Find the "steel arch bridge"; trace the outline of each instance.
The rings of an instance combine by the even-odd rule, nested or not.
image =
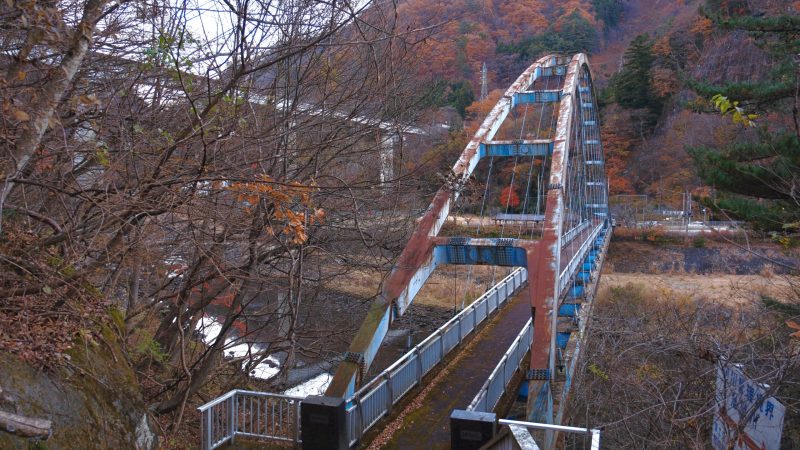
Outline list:
[[[593,294],[592,275],[602,262],[610,227],[608,212],[608,185],[606,180],[596,96],[586,55],[580,53],[570,58],[552,55],[539,59],[519,76],[493,108],[459,158],[418,224],[340,364],[326,393],[330,397],[350,398],[362,382],[392,322],[404,314],[437,266],[446,264],[520,267],[527,271],[533,331],[527,380],[529,384],[528,419],[535,422],[560,423],[563,408],[558,407],[567,396]],[[545,202],[543,224],[540,239],[502,238],[439,237],[440,231],[481,159],[529,158],[541,161],[546,182],[543,187]],[[519,139],[496,139],[512,111],[519,106],[540,108],[540,123],[546,109],[553,114],[555,125],[542,136],[539,129],[533,137],[520,135]]]

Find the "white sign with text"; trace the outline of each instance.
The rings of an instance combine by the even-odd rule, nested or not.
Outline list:
[[[785,412],[785,407],[773,397],[765,397],[768,386],[753,381],[746,377],[737,365],[720,364],[717,369],[716,396],[716,410],[712,433],[712,445],[717,450],[726,450],[730,441],[735,440],[732,450],[779,450]],[[751,415],[738,437],[736,431],[739,422],[749,414]]]

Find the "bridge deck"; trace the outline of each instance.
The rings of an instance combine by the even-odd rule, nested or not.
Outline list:
[[[527,285],[516,294],[458,354],[421,394],[422,398],[416,398],[391,425],[385,428],[379,440],[388,442],[379,448],[392,449],[450,449],[450,435],[449,416],[454,409],[465,409],[477,394],[484,383],[530,317],[530,307],[528,289]]]

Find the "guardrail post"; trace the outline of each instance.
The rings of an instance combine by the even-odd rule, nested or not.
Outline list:
[[[294,401],[295,417],[295,422],[294,427],[295,425],[294,439],[295,447],[297,447],[300,441],[301,429],[301,401],[297,400]]]
[[[599,450],[600,448],[600,430],[596,429],[592,429],[591,432],[592,439],[591,440],[591,450]]]
[[[212,420],[213,407],[207,410],[202,412],[203,424],[204,430],[202,430],[203,435],[202,436],[203,444],[202,449],[207,450],[211,449],[213,437]]]
[[[359,428],[357,433],[357,438],[361,439],[367,427],[366,421],[364,415],[364,409],[362,401],[360,394],[359,396],[355,397],[356,408],[357,409],[353,410],[358,412],[358,420]]]
[[[506,373],[508,361],[508,355],[504,356],[502,361],[503,385],[503,391],[505,392],[506,387],[509,380],[507,379],[506,378]],[[497,405],[492,405],[492,410],[495,406]],[[501,396],[502,398],[502,393]]]
[[[417,366],[416,364],[417,371],[416,369],[417,374],[416,378],[418,386],[421,385],[423,370],[422,354],[421,353],[418,346],[414,347],[414,353],[416,354]]]
[[[442,360],[444,359],[445,355],[445,346],[444,339],[445,341],[446,330],[440,332],[439,340],[440,344],[440,348],[441,350],[440,355],[436,364],[437,364]]]
[[[394,395],[392,387],[392,377],[391,373],[386,373],[384,376],[386,384],[387,392],[387,396],[385,408],[387,414],[389,413],[393,404],[393,397]]]
[[[346,403],[345,399],[339,397],[317,396],[308,396],[302,403],[300,408],[301,422],[302,448],[312,450],[344,450],[349,448],[345,407]]]
[[[230,442],[233,443],[235,442],[236,427],[237,407],[237,394],[235,394],[228,400],[228,428],[227,433],[230,438]]]

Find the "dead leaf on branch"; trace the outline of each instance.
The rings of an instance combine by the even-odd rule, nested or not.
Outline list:
[[[238,201],[245,202],[249,206],[256,205],[262,198],[272,205],[271,219],[285,222],[282,232],[289,236],[291,242],[298,245],[305,243],[308,239],[307,227],[322,222],[325,216],[325,211],[313,205],[311,195],[318,188],[312,185],[304,185],[295,181],[288,184],[278,184],[270,175],[263,174],[260,181],[240,183],[233,183],[229,189],[236,192]],[[270,225],[267,229],[268,234],[272,236],[275,231]],[[247,212],[251,212],[250,207],[244,207]]]
[[[786,325],[790,328],[794,330],[799,330],[789,335],[792,337],[799,338],[800,338],[800,324],[792,320],[786,320]]]
[[[30,116],[24,111],[17,109],[13,109],[12,114],[15,119],[20,122],[25,122],[30,120]]]

